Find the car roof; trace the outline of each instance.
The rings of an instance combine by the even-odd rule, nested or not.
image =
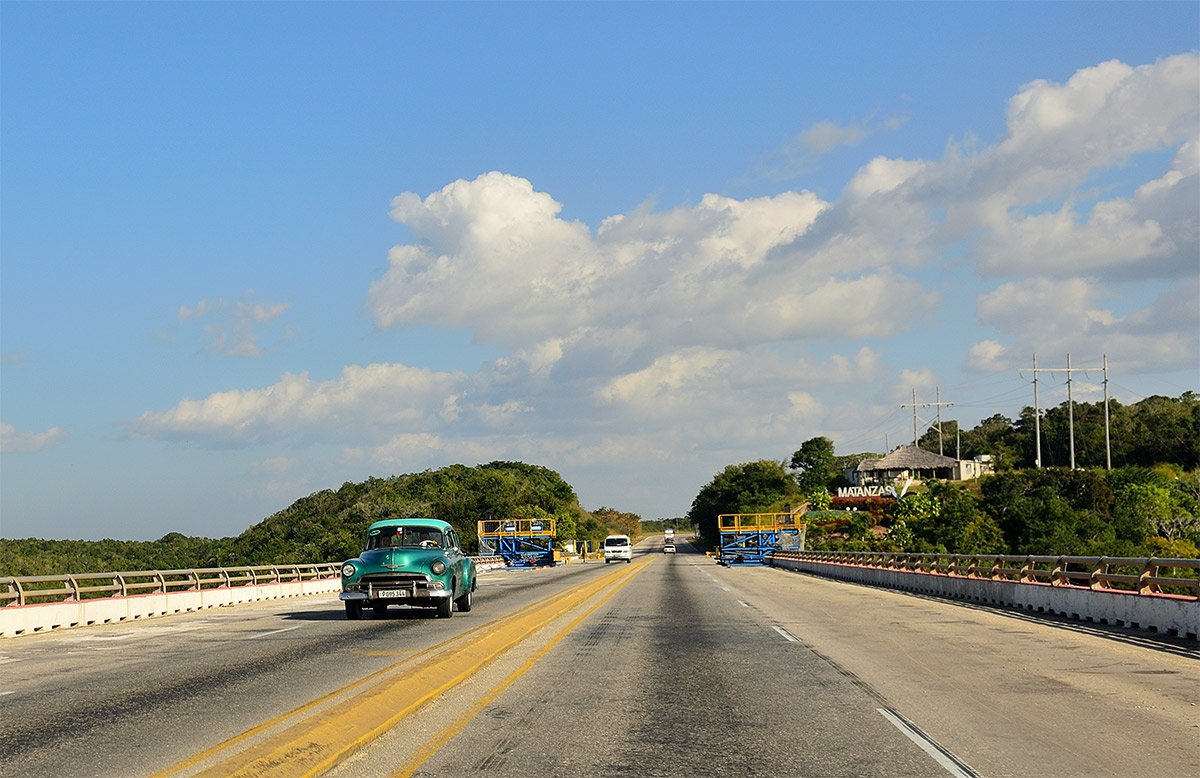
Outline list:
[[[442,520],[427,518],[405,518],[401,519],[387,519],[373,522],[368,529],[369,530],[386,527],[403,527],[412,526],[433,527],[444,530],[452,528],[450,524]]]

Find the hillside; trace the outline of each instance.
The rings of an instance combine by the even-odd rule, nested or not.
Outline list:
[[[557,520],[560,538],[599,540],[612,530],[636,535],[641,522],[636,515],[602,507],[591,513],[581,508],[573,488],[551,469],[519,462],[494,462],[473,467],[454,465],[434,470],[344,484],[336,490],[324,490],[306,496],[234,537],[213,539],[170,533],[157,541],[0,539],[0,575],[27,575],[339,561],[356,555],[368,524],[381,518],[428,517],[446,520],[455,526],[471,553],[477,550],[476,521],[487,516],[525,518],[552,516]]]

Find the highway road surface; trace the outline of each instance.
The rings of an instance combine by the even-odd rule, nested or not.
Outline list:
[[[399,776],[511,775],[614,776],[1200,776],[1200,656],[1194,643],[1176,643],[757,567],[723,568],[696,553],[658,554],[653,540],[642,544],[632,564],[575,563],[545,570],[499,571],[482,575],[473,611],[442,621],[423,611],[393,609],[384,617],[350,622],[331,595],[0,640],[0,776],[270,775]]]

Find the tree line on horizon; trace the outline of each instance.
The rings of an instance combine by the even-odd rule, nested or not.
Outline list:
[[[1127,406],[1112,401],[1109,409],[1113,470],[1106,470],[1103,404],[1075,403],[1074,414],[1077,470],[1069,469],[1068,404],[1042,411],[1042,468],[1035,468],[1034,411],[1027,407],[1016,421],[997,414],[959,435],[955,421],[943,422],[940,446],[964,459],[990,454],[997,472],[969,482],[927,482],[898,499],[872,497],[832,498],[836,488],[850,484],[844,474],[864,459],[884,456],[873,452],[836,456],[833,441],[820,435],[803,442],[787,461],[762,460],[728,466],[699,492],[686,518],[696,526],[702,543],[713,548],[718,542],[717,516],[726,513],[778,512],[807,503],[807,544],[809,549],[901,551],[977,554],[1026,554],[1200,558],[1200,398],[1190,391],[1177,398],[1155,396]],[[932,426],[919,438],[918,446],[939,453],[939,431]]]
[[[728,466],[698,493],[684,521],[696,526],[702,545],[715,546],[717,514],[779,510],[808,501],[811,507],[809,547],[974,553],[1200,556],[1200,398],[1190,391],[1177,398],[1155,396],[1127,406],[1111,400],[1110,419],[1114,471],[1095,471],[1105,463],[1103,403],[1075,403],[1076,461],[1084,470],[1061,470],[1069,461],[1067,403],[1042,411],[1042,469],[1034,469],[1034,409],[1026,407],[1016,421],[997,414],[960,433],[962,458],[991,454],[998,473],[969,484],[932,484],[897,503],[864,497],[855,512],[829,511],[829,489],[845,484],[842,472],[873,452],[836,456],[832,442],[822,436],[805,441],[788,462],[765,460]],[[368,480],[310,494],[234,537],[212,539],[171,532],[156,541],[0,539],[0,576],[335,562],[357,555],[368,523],[377,519],[420,516],[443,519],[453,524],[470,552],[477,551],[476,522],[485,517],[555,518],[559,538],[598,542],[610,532],[638,536],[646,526],[637,515],[607,507],[582,509],[572,487],[553,469],[519,462],[494,462],[472,467],[459,464],[422,472]],[[956,421],[943,422],[940,439],[949,454],[960,444]],[[923,449],[938,452],[938,431],[931,427],[918,440]]]
[[[384,518],[420,517],[442,519],[453,525],[470,553],[478,552],[477,521],[486,518],[555,518],[558,540],[584,540],[596,544],[608,533],[640,535],[641,517],[606,506],[588,512],[580,505],[574,489],[556,472],[545,467],[517,462],[494,462],[472,467],[459,464],[415,473],[343,484],[339,489],[314,492],[235,536],[215,539],[171,532],[156,541],[0,539],[0,576],[56,575],[101,572],[180,569],[339,562],[359,554],[368,524]]]

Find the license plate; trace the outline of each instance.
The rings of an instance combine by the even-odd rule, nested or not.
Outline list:
[[[410,592],[407,590],[378,590],[374,592],[376,597],[381,598],[405,598],[410,596]]]

